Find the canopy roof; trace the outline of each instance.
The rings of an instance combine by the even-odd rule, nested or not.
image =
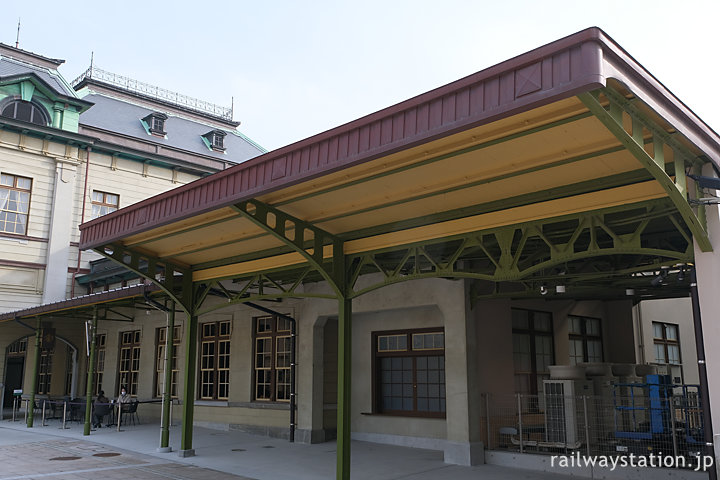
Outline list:
[[[590,28],[399,104],[81,225],[80,247],[110,254],[119,250],[190,272],[195,283],[301,268],[313,251],[322,248],[326,259],[333,256],[333,238],[342,242],[342,252],[355,262],[356,274],[376,272],[388,277],[409,269],[420,275],[424,269],[494,281],[521,281],[541,274],[543,279],[570,272],[595,280],[616,273],[635,275],[645,270],[691,261],[693,238],[705,250],[712,249],[703,227],[702,208],[691,202],[696,193],[685,172],[709,162],[720,165],[720,138],[601,30]],[[604,266],[588,265],[587,259],[610,256]],[[302,240],[306,253],[291,246],[294,236]]]

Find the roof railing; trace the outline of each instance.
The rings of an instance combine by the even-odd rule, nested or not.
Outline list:
[[[88,69],[79,76],[72,83],[73,88],[84,80],[89,79],[95,80],[129,92],[139,94],[184,108],[207,114],[227,120],[232,122],[233,116],[233,107],[224,107],[178,93],[153,85],[103,70],[91,65]]]

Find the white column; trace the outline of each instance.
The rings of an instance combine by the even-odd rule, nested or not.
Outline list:
[[[715,446],[715,466],[720,458],[720,296],[718,292],[720,285],[720,212],[717,205],[706,206],[707,224],[708,233],[713,247],[713,252],[703,252],[694,244],[698,292],[702,322],[708,380],[708,385],[714,437],[713,442]],[[713,175],[708,171],[705,175]]]
[[[77,163],[56,158],[56,169],[53,193],[48,247],[47,252],[45,278],[42,303],[54,302],[66,299],[70,246],[72,227],[72,214],[77,167]]]
[[[465,281],[456,282],[456,288],[449,288],[447,297],[443,299],[441,309],[445,318],[445,360],[446,382],[446,425],[447,433],[444,457],[446,463],[465,465],[475,465],[484,463],[484,446],[480,438],[480,407],[481,403],[478,374],[476,367],[476,324],[471,313],[468,300],[468,290]]]

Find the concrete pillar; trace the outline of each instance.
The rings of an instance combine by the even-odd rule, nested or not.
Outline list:
[[[324,334],[324,328],[327,322],[327,315],[320,315],[317,308],[317,300],[306,300],[306,302],[297,318],[298,324],[297,371],[298,413],[296,437],[296,441],[304,443],[319,443],[327,440],[323,429],[324,389],[324,360],[323,356]]]
[[[47,303],[54,302],[66,299],[71,235],[73,227],[72,216],[72,211],[74,200],[75,183],[77,171],[77,162],[70,162],[66,160],[56,159],[56,171],[53,191],[49,238],[47,249],[45,277],[42,302]]]
[[[479,377],[475,368],[477,352],[476,343],[476,324],[470,310],[469,301],[468,281],[459,281],[456,288],[448,289],[448,297],[442,302],[441,307],[445,320],[445,358],[447,410],[446,415],[447,438],[444,453],[444,462],[461,465],[475,465],[484,463],[484,446],[481,440],[481,412],[478,406],[482,404]]]
[[[712,252],[702,252],[695,243],[694,247],[698,293],[699,298],[708,377],[708,387],[712,414],[715,454],[715,465],[718,465],[720,458],[720,297],[717,293],[720,282],[720,211],[717,205],[706,206],[707,224],[707,230],[714,249]],[[709,172],[703,172],[707,175],[713,175]]]

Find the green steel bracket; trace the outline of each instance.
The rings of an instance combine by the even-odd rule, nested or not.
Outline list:
[[[339,297],[344,294],[343,287],[345,276],[342,263],[343,253],[343,243],[340,238],[315,226],[310,223],[292,216],[278,209],[257,200],[251,199],[234,205],[234,209],[246,218],[303,256],[313,268],[319,272],[328,282]],[[325,246],[330,246],[332,250],[332,261],[329,266],[324,257]]]
[[[112,260],[140,276],[152,282],[183,308],[188,315],[193,314],[192,273],[189,268],[176,265],[170,262],[156,258],[146,253],[127,248],[117,243],[93,249],[98,253]]]
[[[461,235],[440,241],[436,240],[350,256],[349,289],[352,298],[390,284],[421,278],[471,278],[495,282],[514,282],[533,279],[561,266],[566,275],[586,276],[594,273],[596,278],[627,274],[667,263],[690,262],[693,257],[692,239],[674,207],[667,198],[633,205],[610,208],[595,212],[570,215],[534,222]],[[379,273],[380,278],[369,284],[359,281],[360,276]],[[609,258],[614,257],[615,265],[607,266]]]
[[[712,246],[705,228],[688,201],[685,169],[696,165],[700,160],[671,135],[646,118],[632,102],[610,88],[603,88],[592,92],[579,94],[578,97],[584,104],[648,171],[660,184],[666,192],[690,230],[702,251],[712,251]],[[665,145],[673,150],[675,181],[667,174],[664,153]],[[645,148],[644,136],[646,131],[652,136],[652,157]],[[628,115],[631,125],[631,132],[627,131],[624,125],[624,114]],[[610,102],[607,108],[601,104],[600,94]]]
[[[204,307],[198,302],[198,315],[203,315],[222,308],[232,305],[265,300],[275,300],[283,298],[313,298],[336,299],[336,295],[332,293],[312,293],[303,291],[300,287],[306,281],[314,281],[318,278],[310,278],[309,274],[315,271],[311,267],[307,267],[289,276],[285,275],[282,279],[274,279],[270,272],[255,274],[247,278],[234,279],[237,284],[237,288],[230,289],[224,286],[221,281],[215,280],[200,286],[205,293],[201,302],[214,290],[223,294],[227,301],[225,302]]]

